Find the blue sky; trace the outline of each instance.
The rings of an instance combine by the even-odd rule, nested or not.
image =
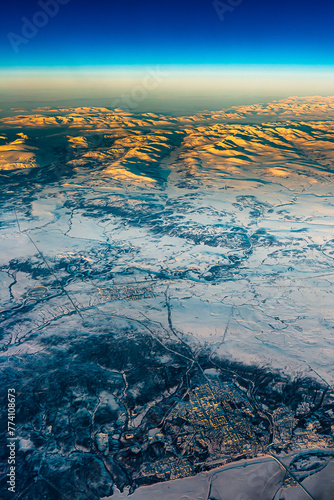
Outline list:
[[[59,12],[53,17],[47,16],[45,26],[38,27],[28,40],[22,32],[25,23],[23,17],[33,22],[41,8],[37,1],[19,0],[7,4],[3,10],[0,22],[1,38],[1,67],[42,67],[63,66],[172,64],[181,65],[204,64],[251,64],[334,65],[334,39],[333,34],[334,2],[321,0],[316,2],[305,0],[226,0],[226,6],[230,2],[234,7],[229,6],[222,21],[210,0],[170,0],[165,2],[148,0],[119,2],[107,0],[69,0],[67,4],[59,6]],[[25,42],[14,37],[15,50],[8,37],[9,32],[23,38]]]

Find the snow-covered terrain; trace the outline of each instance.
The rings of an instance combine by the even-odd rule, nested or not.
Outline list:
[[[334,97],[294,98],[261,105],[235,107],[217,112],[203,112],[190,116],[171,117],[153,113],[135,114],[118,109],[94,108],[39,109],[35,112],[14,114],[0,119],[1,136],[0,163],[2,224],[0,230],[0,259],[2,336],[0,355],[4,366],[10,366],[12,379],[29,385],[33,360],[46,360],[54,345],[66,357],[73,343],[105,335],[110,328],[125,335],[147,335],[165,348],[159,366],[168,366],[176,350],[186,359],[205,351],[210,358],[236,362],[278,373],[293,380],[309,377],[330,391],[334,380],[334,312],[333,308],[334,250]],[[131,417],[125,401],[128,388],[124,368],[118,368],[114,375],[124,379],[124,394],[111,412],[118,412],[118,427]],[[145,401],[132,426],[139,426],[153,403]],[[83,454],[90,446],[83,440],[72,451]],[[144,386],[133,385],[131,399],[141,394]],[[104,474],[118,474],[109,463],[104,462]],[[85,411],[91,419],[98,407],[92,404]],[[54,444],[53,453],[69,453]],[[26,427],[21,436],[23,440],[31,437]],[[208,498],[188,495],[188,489],[181,498]],[[154,399],[156,405],[167,393]],[[137,492],[132,499],[142,498]]]

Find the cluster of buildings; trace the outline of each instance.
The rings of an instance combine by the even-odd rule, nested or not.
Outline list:
[[[207,380],[189,390],[183,398],[177,402],[165,418],[163,427],[154,429],[148,437],[148,442],[152,445],[159,443],[163,445],[164,457],[142,465],[139,477],[148,477],[163,480],[175,479],[188,476],[204,467],[222,465],[238,457],[245,456],[251,457],[268,451],[271,429],[273,433],[273,444],[280,446],[289,446],[296,449],[300,447],[329,447],[328,439],[319,433],[320,423],[313,418],[303,429],[298,427],[298,418],[288,407],[281,405],[271,413],[272,428],[265,424],[248,399],[247,395],[232,382],[220,382],[216,380]],[[287,475],[284,482],[284,489],[294,484],[294,478]]]
[[[123,285],[122,286],[106,287],[98,289],[99,293],[99,296],[103,298],[103,300],[108,301],[124,300],[131,301],[153,298],[155,295],[151,286],[133,285]]]
[[[230,457],[242,454],[253,455],[259,449],[259,441],[254,432],[251,420],[254,416],[254,410],[241,391],[231,383],[221,384],[213,381],[199,385],[190,391],[187,398],[182,399],[171,411],[166,419],[164,428],[149,439],[150,443],[159,441],[164,443],[165,452],[169,454],[169,458],[146,464],[141,470],[141,476],[154,476],[160,479],[173,479],[187,476],[192,473],[195,467],[200,464],[217,462],[224,463]]]
[[[169,458],[156,461],[152,463],[144,465],[141,470],[141,477],[151,477],[153,476],[159,479],[166,480],[171,480],[189,476],[193,473],[193,466],[187,459],[183,458],[178,459],[174,458]]]
[[[281,406],[272,412],[273,432],[273,443],[285,443],[291,441],[292,436],[294,428],[297,426],[297,421],[294,416],[294,415],[286,406]]]

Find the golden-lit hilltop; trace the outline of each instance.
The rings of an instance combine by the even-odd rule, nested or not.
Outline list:
[[[19,134],[19,138],[11,141],[4,136],[0,148],[0,169],[30,168],[51,161],[47,152],[35,158],[39,145],[29,139],[42,129],[50,133],[49,140],[42,145],[50,152],[54,145],[55,138],[62,137],[61,145],[67,152],[63,160],[74,167],[89,163],[101,169],[105,175],[129,182],[155,182],[154,168],[173,153],[172,163],[182,164],[194,177],[214,180],[232,175],[241,177],[255,173],[264,179],[274,177],[284,178],[293,175],[301,168],[312,168],[322,176],[333,163],[334,157],[333,141],[334,97],[310,97],[304,98],[293,97],[271,103],[232,107],[218,112],[201,112],[191,116],[172,117],[154,113],[134,113],[119,109],[82,107],[78,108],[39,108],[33,112],[22,115],[22,110],[0,120],[0,128],[6,132],[19,128],[25,132]],[[145,176],[141,171],[141,165],[145,165]],[[152,175],[146,175],[151,168]]]

